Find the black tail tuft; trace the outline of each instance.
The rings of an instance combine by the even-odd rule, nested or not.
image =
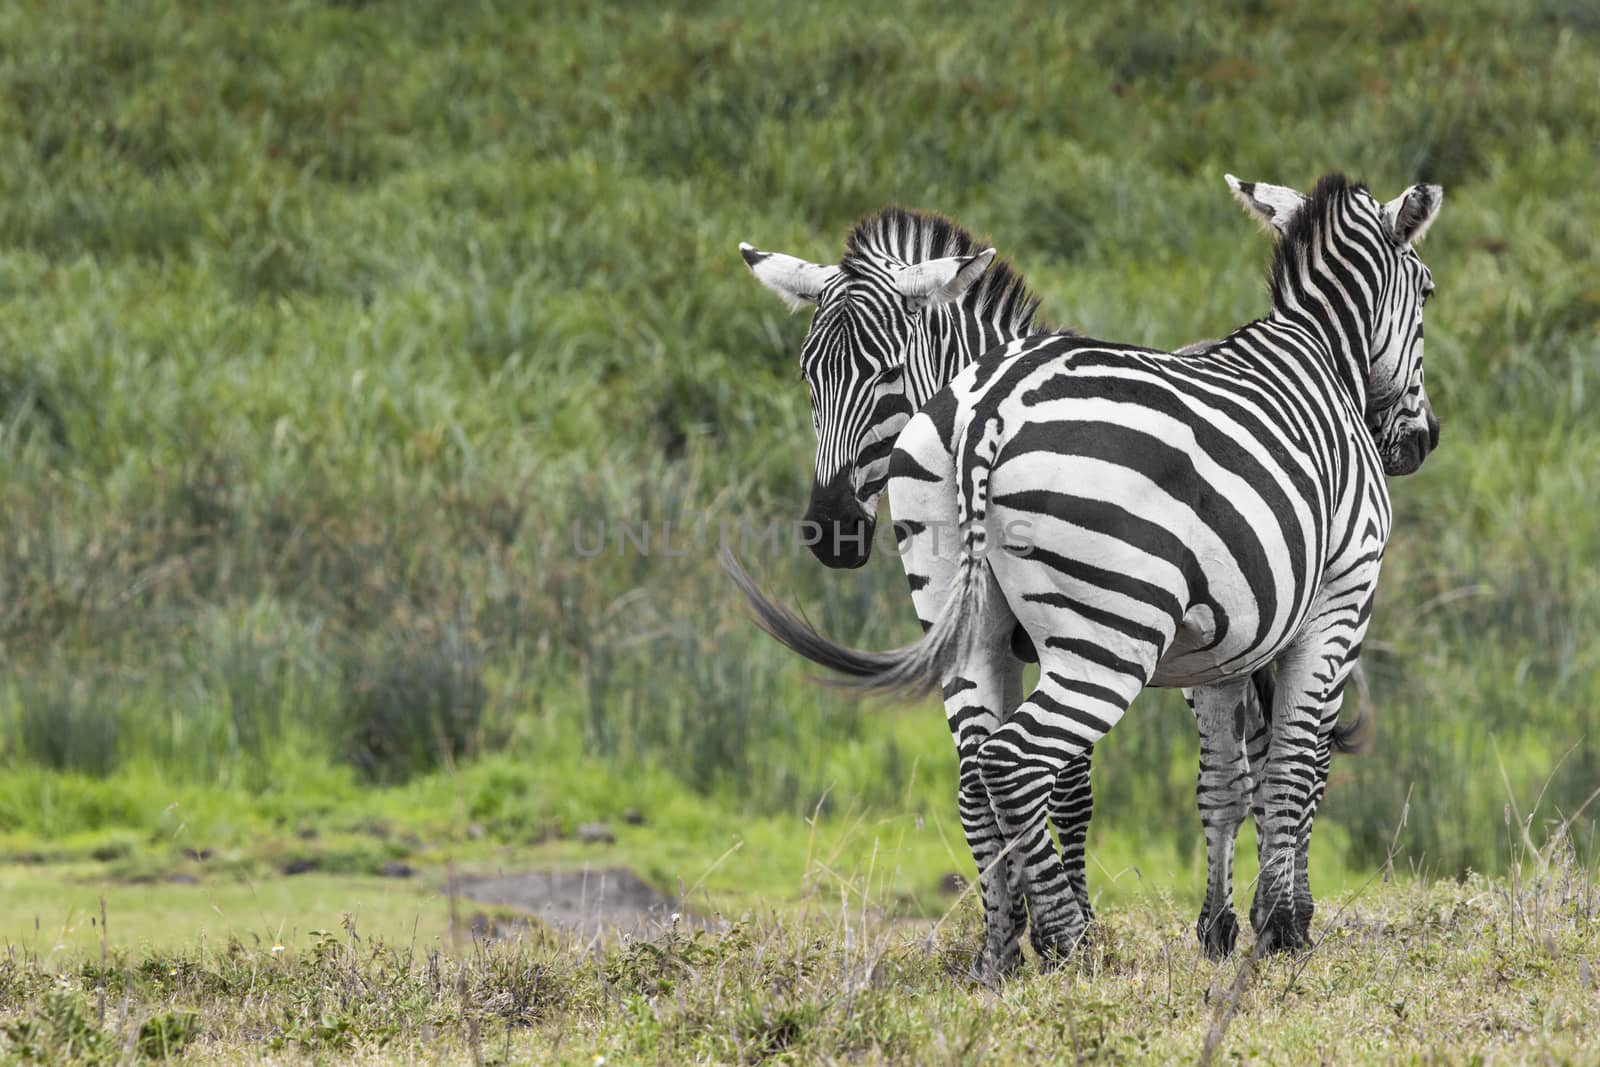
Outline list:
[[[726,544],[720,554],[720,562],[748,602],[758,625],[787,648],[813,662],[847,677],[835,684],[900,700],[915,699],[939,688],[949,664],[962,662],[973,641],[972,622],[983,615],[987,572],[969,558],[964,561],[952,593],[941,612],[919,641],[903,648],[885,652],[860,651],[830,641],[786,607],[772,602],[743,568]]]
[[[1374,744],[1376,731],[1375,713],[1368,699],[1368,691],[1365,676],[1359,663],[1352,670],[1351,680],[1355,683],[1356,695],[1356,713],[1348,723],[1342,720],[1335,724],[1332,734],[1332,745],[1335,752],[1344,754],[1363,755],[1370,752]]]
[[[1330,744],[1335,752],[1352,755],[1364,755],[1372,749],[1376,732],[1375,717],[1372,706],[1367,697],[1367,684],[1359,662],[1353,670],[1351,677],[1356,693],[1354,717],[1347,721],[1342,719],[1333,727]],[[1250,678],[1265,721],[1270,725],[1276,686],[1276,667],[1268,666],[1257,670]]]
[[[812,662],[852,678],[873,678],[892,668],[897,661],[894,653],[861,652],[832,642],[788,608],[770,600],[728,547],[724,545],[719,556],[719,561],[751,608],[758,626],[786,647]]]

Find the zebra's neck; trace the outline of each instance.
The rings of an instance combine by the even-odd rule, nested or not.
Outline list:
[[[1349,397],[1358,413],[1365,413],[1368,399],[1368,368],[1370,361],[1371,310],[1358,301],[1332,298],[1323,292],[1318,279],[1303,277],[1275,303],[1268,320],[1307,336],[1308,343],[1292,348],[1317,364],[1317,369],[1331,376],[1341,391]]]
[[[1363,186],[1351,185],[1341,174],[1323,177],[1302,208],[1292,218],[1275,251],[1269,275],[1272,306],[1270,317],[1309,336],[1304,356],[1321,364],[1364,417],[1367,409],[1374,324],[1383,285],[1382,268],[1374,261],[1368,244],[1372,239],[1352,198],[1367,195]]]
[[[907,368],[907,396],[913,411],[920,410],[932,396],[945,386],[969,364],[987,352],[1018,339],[1040,332],[1043,328],[1034,323],[1031,307],[1024,315],[997,316],[984,314],[982,309],[963,304],[936,309],[928,316],[929,343]]]

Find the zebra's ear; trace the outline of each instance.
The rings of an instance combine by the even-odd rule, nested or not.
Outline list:
[[[1307,198],[1296,190],[1287,187],[1265,183],[1242,181],[1230,174],[1226,174],[1225,179],[1233,195],[1248,212],[1259,221],[1274,228],[1279,234],[1286,232],[1290,221],[1306,202]]]
[[[816,304],[823,287],[840,272],[838,266],[814,264],[786,254],[763,252],[751,245],[741,242],[740,251],[746,263],[758,281],[778,295],[792,311],[799,311],[803,306]]]
[[[899,268],[895,276],[895,286],[913,308],[918,310],[936,306],[959,299],[986,271],[996,254],[994,249],[987,249],[974,255],[937,258]]]
[[[1439,185],[1418,184],[1411,187],[1399,197],[1384,205],[1383,214],[1396,240],[1405,246],[1421,240],[1435,219],[1442,204],[1443,190]]]

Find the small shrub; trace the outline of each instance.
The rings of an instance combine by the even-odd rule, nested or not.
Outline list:
[[[455,625],[444,625],[435,634],[417,630],[384,637],[374,651],[354,657],[347,669],[341,757],[372,782],[397,782],[473,755],[481,746],[484,715],[489,695],[483,676],[483,651],[475,639]]]
[[[94,777],[104,777],[114,770],[119,757],[120,724],[115,701],[96,677],[77,677],[59,670],[44,682],[25,681],[16,695],[16,742],[21,756],[50,769],[80,773]]]

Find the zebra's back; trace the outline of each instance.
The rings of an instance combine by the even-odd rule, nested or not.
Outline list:
[[[1284,362],[1263,361],[1235,336],[1216,343],[1205,356],[1170,354],[1065,335],[1025,339],[974,365],[952,382],[947,397],[927,406],[927,430],[902,439],[921,464],[984,472],[983,480],[961,476],[962,519],[977,518],[999,534],[1005,547],[988,557],[1007,599],[1036,641],[1118,662],[1143,684],[1193,685],[1248,673],[1275,657],[1317,610],[1335,554],[1381,547],[1387,522],[1364,537],[1340,538],[1332,527],[1362,510],[1340,505],[1350,466],[1376,465],[1375,456],[1349,439],[1348,414],[1329,402],[1329,387]],[[894,495],[896,512],[924,510],[909,499],[934,484],[910,479]]]

